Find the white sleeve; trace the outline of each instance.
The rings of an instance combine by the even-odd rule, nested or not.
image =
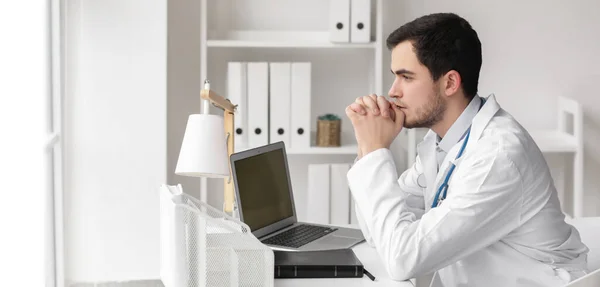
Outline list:
[[[391,278],[395,280],[405,280],[438,270],[499,240],[519,225],[522,186],[519,172],[506,153],[498,149],[468,153],[462,157],[463,161],[455,170],[449,188],[447,197],[441,206],[430,210],[419,219],[413,210],[407,206],[409,193],[404,192],[405,184],[396,180],[396,173],[391,152],[386,149],[377,150],[363,157],[348,173],[349,185],[372,241]]]
[[[403,193],[407,199],[406,202],[406,208],[415,214],[416,218],[420,219],[423,214],[425,209],[423,192],[424,194],[424,188],[420,187],[417,182],[419,175],[421,175],[423,169],[419,157],[417,156],[416,160],[412,167],[404,172],[402,174],[398,180],[398,184],[403,188],[399,191]],[[354,198],[355,212],[358,223],[368,245],[374,246],[367,224],[366,224],[362,214],[360,205],[359,205]],[[355,159],[354,164],[359,160]]]
[[[362,232],[366,242],[369,246],[374,247],[374,244],[371,236],[359,209],[360,208],[356,202],[355,203],[355,212],[357,220],[359,224],[359,226]]]
[[[367,244],[372,247],[374,247],[373,242],[368,229],[366,225],[359,209],[360,208],[356,202],[356,201],[353,197],[354,205],[354,210],[359,226]],[[354,165],[359,160],[358,156],[354,161]],[[353,194],[349,195],[352,196],[352,195]]]

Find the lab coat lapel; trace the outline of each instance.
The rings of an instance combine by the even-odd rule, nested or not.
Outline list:
[[[483,133],[485,128],[495,115],[501,108],[497,102],[494,95],[492,93],[486,100],[484,105],[474,118],[471,129],[471,134],[465,152],[473,145],[477,143]]]
[[[426,135],[423,140],[418,146],[418,153],[421,160],[426,181],[427,185],[426,188],[426,192],[424,198],[429,200],[425,202],[426,206],[426,211],[430,207],[431,201],[435,194],[435,185],[437,174],[437,161],[435,151],[435,140],[436,134],[430,130]]]
[[[426,192],[424,197],[426,200],[425,204],[426,210],[430,209],[438,187],[449,167],[448,160],[454,162],[457,167],[462,159],[454,160],[462,141],[456,144],[447,155],[440,167],[440,172],[437,171],[437,162],[435,150],[435,144],[436,134],[430,130],[419,145],[418,150],[423,166],[427,184]],[[482,134],[484,129],[494,116],[500,109],[500,107],[496,100],[494,95],[490,95],[486,100],[484,105],[473,120],[470,137],[465,150],[465,154],[471,146],[477,143]]]
[[[435,196],[439,188],[442,184],[450,168],[450,162],[454,163],[458,167],[460,160],[461,162],[462,157],[456,160],[455,157],[458,152],[458,150],[462,144],[462,141],[453,146],[453,147],[446,156],[440,166],[440,169],[434,174],[434,178],[433,182],[427,190],[427,194],[426,198],[429,200],[424,203],[428,206],[426,207],[431,207],[431,205],[434,201]],[[434,149],[433,151],[434,155],[435,153]],[[435,161],[434,164],[438,164]],[[436,168],[434,165],[434,169]]]

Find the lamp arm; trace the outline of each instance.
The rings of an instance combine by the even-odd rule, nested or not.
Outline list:
[[[229,177],[224,180],[224,211],[231,214],[235,217],[235,212],[234,208],[235,200],[234,187],[232,179],[232,170],[230,158],[234,151],[234,137],[235,139],[234,130],[234,113],[226,110],[224,112],[224,127],[225,133],[227,137],[227,157],[229,168]]]
[[[226,135],[226,142],[228,147],[227,148],[229,151],[229,140],[230,136],[232,136],[230,132],[227,132]],[[231,183],[232,175],[232,173],[230,172],[227,180],[227,184]],[[229,161],[228,164],[230,171],[231,171],[231,161]],[[229,155],[228,156],[229,158]]]
[[[201,91],[201,97],[202,99],[210,101],[213,105],[225,111],[233,113],[235,112],[236,106],[232,104],[229,100],[219,95],[215,92],[211,90],[204,89],[202,90]]]
[[[225,212],[234,216],[235,218],[234,202],[235,204],[234,195],[234,188],[232,180],[232,171],[230,159],[231,154],[234,152],[234,114],[237,106],[232,104],[229,100],[219,95],[210,89],[210,82],[206,79],[204,82],[204,89],[202,89],[200,95],[202,100],[207,100],[217,107],[223,110],[224,114],[224,128],[226,136],[227,148],[227,157],[229,169],[229,177],[224,180],[224,199],[223,208]]]

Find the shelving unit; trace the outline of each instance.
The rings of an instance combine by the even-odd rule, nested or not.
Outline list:
[[[573,168],[572,172],[573,176],[573,185],[572,189],[573,197],[572,216],[576,218],[583,216],[584,199],[583,180],[584,167],[583,154],[584,150],[583,141],[583,113],[581,105],[575,100],[565,97],[559,97],[557,105],[557,129],[552,131],[532,131],[531,134],[543,153],[567,153],[572,155],[573,159]],[[561,198],[561,204],[565,199]]]
[[[382,94],[382,51],[384,47],[382,32],[382,12],[383,0],[371,0],[371,43],[334,43],[329,40],[329,15],[330,1],[316,0],[297,1],[293,0],[270,1],[264,0],[241,1],[237,0],[201,0],[201,77],[211,79],[211,88],[226,93],[226,64],[230,61],[294,62],[299,61],[312,62],[312,100],[311,118],[316,118],[311,129],[315,132],[317,115],[328,113],[335,113],[345,119],[344,108],[357,97],[372,93]],[[348,143],[338,148],[323,148],[315,147],[299,149],[290,148],[287,154],[356,155],[356,144]],[[344,132],[348,132],[350,125],[346,123]],[[352,69],[360,71],[353,76]],[[341,84],[343,87],[331,87]]]
[[[345,107],[357,97],[374,93],[383,94],[383,79],[384,67],[383,52],[385,48],[383,29],[383,0],[371,0],[371,21],[369,25],[371,32],[371,41],[367,43],[334,43],[329,40],[330,12],[330,0],[280,0],[276,1],[264,0],[201,0],[200,78],[211,80],[211,88],[226,96],[227,80],[227,63],[231,61],[246,62],[311,62],[311,118],[315,120],[311,124],[311,132],[315,134],[318,115],[329,113],[337,114],[342,120],[342,147],[314,147],[302,148],[286,147],[294,192],[300,194],[307,188],[306,165],[316,161],[325,162],[343,162],[352,163],[356,155],[357,146],[353,136],[352,128],[345,115]],[[201,181],[201,190],[213,189],[218,190],[217,186],[209,188],[206,181]],[[201,199],[206,200],[206,192],[201,192]]]

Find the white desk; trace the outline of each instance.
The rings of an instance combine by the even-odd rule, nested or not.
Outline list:
[[[374,248],[372,248],[364,242],[352,248],[356,255],[362,263],[367,271],[368,271],[376,277],[376,281],[371,281],[368,276],[364,275],[362,278],[310,279],[275,279],[275,284],[273,285],[277,287],[308,286],[312,287],[355,286],[386,286],[409,287],[414,287],[413,283],[410,281],[404,281],[400,282],[389,279],[381,261]]]

